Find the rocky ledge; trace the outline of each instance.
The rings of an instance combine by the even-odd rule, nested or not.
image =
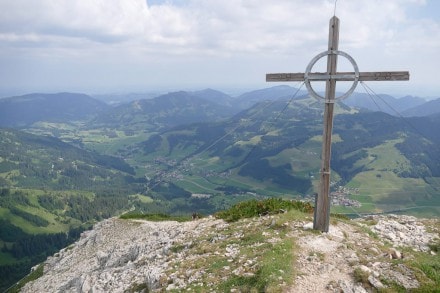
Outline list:
[[[211,217],[188,222],[153,222],[112,218],[96,224],[92,230],[84,232],[76,243],[60,251],[44,261],[44,275],[22,287],[22,292],[124,292],[175,291],[217,291],[216,282],[225,281],[232,276],[251,277],[255,275],[260,259],[255,255],[251,256],[250,251],[254,253],[260,249],[273,249],[274,245],[287,239],[293,243],[292,248],[296,260],[291,278],[285,278],[282,269],[277,278],[279,292],[372,292],[396,283],[407,291],[420,286],[416,272],[402,260],[411,258],[409,251],[435,256],[435,252],[430,250],[429,244],[439,240],[439,222],[435,220],[422,220],[407,216],[372,216],[352,221],[333,221],[329,233],[317,233],[310,230],[310,216],[287,221],[279,216],[269,216],[242,220],[236,226]],[[249,233],[259,236],[256,241],[250,241]],[[282,239],[279,228],[284,230],[286,236]],[[228,290],[239,292],[239,288]],[[218,275],[214,276],[215,269]]]

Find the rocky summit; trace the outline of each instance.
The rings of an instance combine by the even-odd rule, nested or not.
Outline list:
[[[319,233],[311,229],[311,215],[291,212],[245,219],[230,223],[211,217],[181,223],[173,221],[157,222],[111,218],[96,224],[92,230],[84,232],[76,243],[60,251],[45,261],[43,275],[22,287],[22,292],[160,292],[164,291],[227,292],[259,291],[280,292],[375,292],[388,288],[388,292],[416,290],[426,288],[435,288],[438,277],[439,256],[438,255],[440,225],[438,220],[419,219],[408,216],[370,216],[354,220],[332,219],[329,233]],[[420,263],[432,268],[433,274],[421,267]]]

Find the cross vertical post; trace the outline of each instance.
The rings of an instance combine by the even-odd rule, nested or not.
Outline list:
[[[328,79],[326,83],[325,103],[323,132],[322,145],[322,158],[320,174],[320,188],[316,202],[313,227],[314,229],[327,232],[329,228],[330,200],[329,196],[330,190],[330,169],[331,147],[331,142],[333,123],[333,117],[336,86],[336,79]],[[339,19],[335,16],[330,19],[328,50],[330,52],[338,50],[339,36]],[[337,71],[337,54],[330,54],[327,59],[327,73],[331,75],[335,75]]]

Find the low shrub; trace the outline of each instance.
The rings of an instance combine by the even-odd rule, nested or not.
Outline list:
[[[263,200],[258,201],[256,200],[252,200],[239,203],[233,206],[229,209],[224,211],[217,212],[214,217],[223,219],[228,222],[232,222],[236,221],[240,219],[266,215],[276,214],[288,211],[292,209],[298,210],[302,212],[309,213],[313,212],[313,208],[310,203],[280,199],[281,198],[271,198]]]

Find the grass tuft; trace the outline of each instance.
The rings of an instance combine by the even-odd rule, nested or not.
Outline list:
[[[359,268],[355,268],[355,269],[353,273],[354,280],[357,282],[362,283],[363,287],[369,288],[370,286],[370,284],[368,280],[369,275],[370,274],[366,272]]]

